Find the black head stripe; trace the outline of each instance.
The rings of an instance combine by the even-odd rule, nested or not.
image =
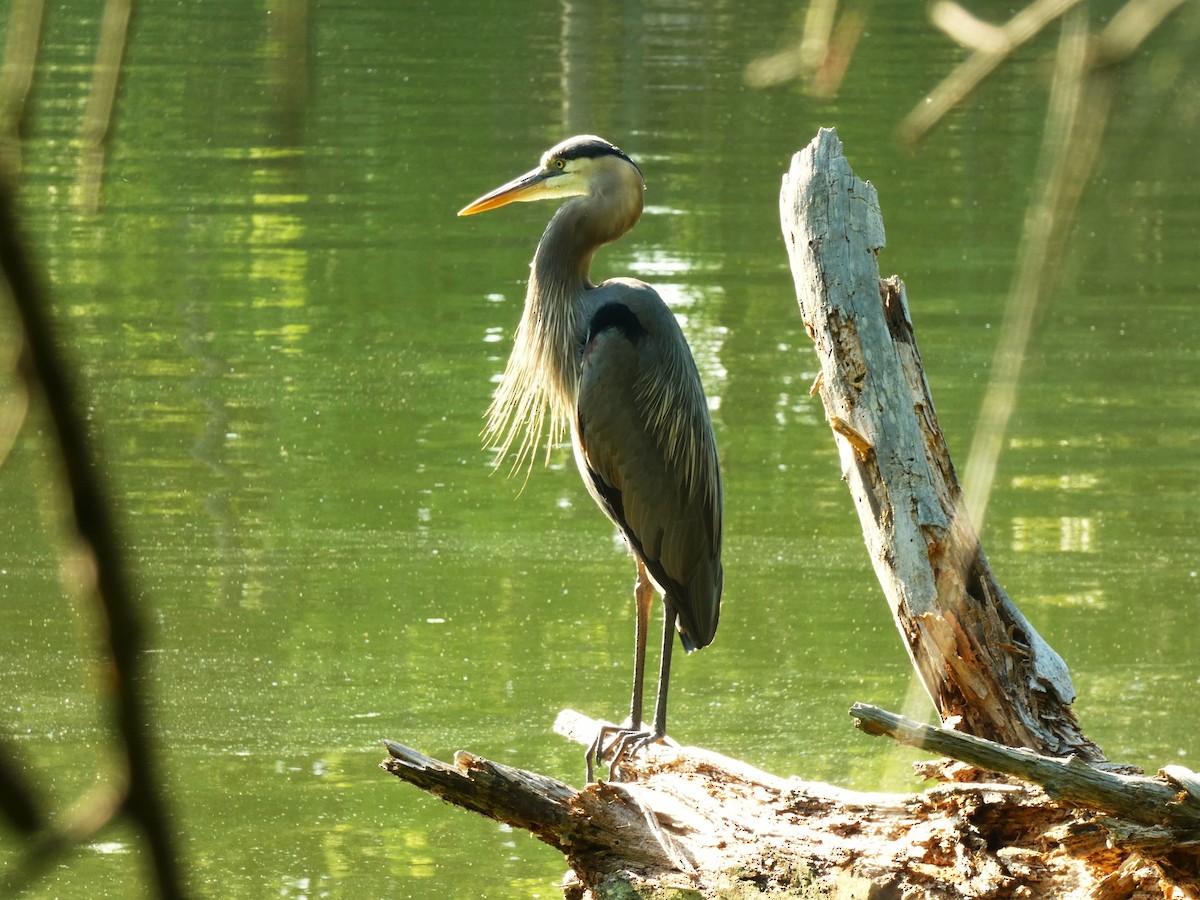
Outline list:
[[[586,158],[596,158],[604,156],[615,156],[624,160],[634,166],[641,173],[640,167],[625,153],[614,145],[600,138],[593,136],[581,136],[583,137],[569,139],[561,144],[552,151],[553,156],[567,160]]]

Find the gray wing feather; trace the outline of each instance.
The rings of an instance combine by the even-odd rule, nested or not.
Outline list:
[[[712,642],[718,622],[723,578],[721,562],[721,483],[711,423],[698,372],[678,324],[658,295],[637,281],[602,285],[604,304],[593,314],[583,349],[573,435],[577,460],[589,492],[624,534],[678,614],[682,644],[690,651]]]

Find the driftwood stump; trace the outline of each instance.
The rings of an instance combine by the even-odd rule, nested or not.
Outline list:
[[[874,567],[912,661],[944,722],[955,717],[962,731],[1063,756],[1072,753],[1093,761],[1104,759],[1099,749],[1082,735],[1070,706],[1076,696],[1066,666],[1020,613],[999,585],[978,543],[934,409],[914,335],[903,284],[896,278],[881,282],[875,255],[884,244],[884,229],[875,188],[853,175],[834,131],[824,129],[809,148],[796,156],[781,190],[781,217],[803,321],[816,346],[820,369],[815,388],[824,404]]]
[[[817,383],[876,571],[908,652],[943,721],[940,728],[858,704],[850,712],[863,732],[887,736],[951,759],[924,765],[922,773],[943,783],[911,797],[862,793],[775,776],[705,750],[656,744],[620,766],[617,781],[577,787],[459,751],[451,765],[390,741],[383,769],[452,803],[520,828],[562,851],[570,868],[563,888],[567,898],[688,897],[1200,898],[1200,778],[1183,767],[1169,767],[1154,778],[1106,763],[1101,750],[1084,736],[1070,707],[1075,695],[1066,666],[1004,593],[979,546],[933,409],[901,282],[879,278],[875,255],[884,243],[876,191],[852,175],[834,131],[825,130],[793,160],[781,194],[782,219],[803,318],[822,364]],[[586,747],[600,723],[566,710],[556,724],[556,731]]]

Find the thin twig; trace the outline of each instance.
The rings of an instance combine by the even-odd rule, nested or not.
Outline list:
[[[992,40],[986,48],[977,50],[931,91],[927,97],[903,120],[898,130],[901,141],[911,145],[917,143],[952,109],[960,103],[985,79],[1015,51],[1037,35],[1049,24],[1079,4],[1083,0],[1036,0],[999,28],[999,37]]]
[[[85,213],[95,213],[99,207],[105,152],[105,143],[110,131],[132,10],[132,0],[106,0],[90,93],[81,128],[81,162],[77,188],[78,203]]]
[[[1104,811],[1143,825],[1165,825],[1172,829],[1177,840],[1197,841],[1200,837],[1200,802],[1188,795],[1180,796],[1177,786],[1168,778],[1125,773],[1089,765],[1077,757],[1055,758],[1023,748],[1015,748],[948,728],[927,725],[868,704],[856,703],[849,709],[857,727],[869,735],[887,736],[903,744],[959,760],[987,771],[1012,775],[1039,785],[1053,798],[1066,803]]]

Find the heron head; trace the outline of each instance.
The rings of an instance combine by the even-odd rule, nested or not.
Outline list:
[[[634,191],[639,199],[645,185],[640,170],[630,157],[608,141],[593,135],[582,135],[566,139],[545,152],[537,167],[478,198],[457,213],[460,217],[494,209],[511,203],[582,196],[595,196],[621,191]]]

